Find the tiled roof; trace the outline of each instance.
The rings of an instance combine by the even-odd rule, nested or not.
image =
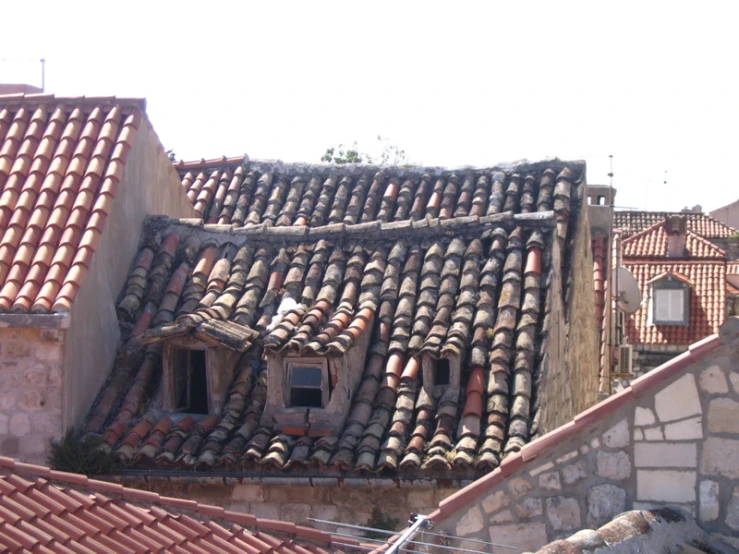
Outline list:
[[[145,105],[143,100],[108,98],[58,98],[52,95],[19,95],[0,96],[0,312],[24,312],[43,313],[68,311],[85,277],[111,209],[129,152],[142,118]]]
[[[739,275],[739,261],[730,261],[728,262],[727,263],[727,275]]]
[[[531,201],[530,191],[538,189],[533,173],[508,174],[492,171],[486,173],[468,169],[449,171],[438,168],[390,168],[351,164],[342,166],[295,164],[267,161],[251,161],[243,157],[195,162],[181,162],[175,165],[182,179],[182,184],[196,211],[206,223],[231,224],[238,226],[248,226],[262,223],[268,226],[306,225],[310,227],[344,223],[349,225],[376,221],[383,222],[486,215],[501,209],[508,210],[506,193],[512,188],[521,202]]]
[[[252,515],[228,511],[221,507],[205,505],[187,499],[164,497],[152,492],[126,488],[118,484],[90,479],[82,475],[59,472],[43,467],[19,463],[9,458],[0,457],[0,551],[10,553],[50,553],[61,554],[94,553],[172,553],[327,554],[331,552],[367,551],[366,547],[354,539],[339,537],[291,523],[257,518]]]
[[[664,222],[660,222],[622,241],[624,258],[666,258],[668,254],[668,234]],[[685,258],[711,258],[726,259],[726,252],[700,236],[688,230],[685,239]]]
[[[710,239],[717,238],[727,238],[737,233],[737,230],[724,224],[710,216],[702,213],[668,212],[628,211],[615,211],[613,228],[622,231],[624,238],[640,232],[657,223],[665,221],[671,215],[686,215],[688,230],[702,237]]]
[[[634,275],[645,298],[648,293],[648,281],[665,272],[677,273],[686,277],[690,282],[690,320],[688,326],[674,325],[648,325],[649,302],[644,302],[636,313],[627,317],[627,334],[631,343],[652,344],[689,344],[716,332],[726,318],[726,265],[721,259],[714,262],[704,261],[661,261],[635,262],[625,259],[624,264]]]
[[[679,542],[682,535],[687,535],[684,525],[687,521],[683,515],[669,508],[656,508],[649,510],[635,510],[621,514],[597,530],[577,533],[567,538],[554,541],[540,548],[535,554],[583,554],[595,551],[604,552],[668,552],[665,539],[666,535],[672,535],[672,541]]]
[[[450,172],[440,172],[433,180],[388,169],[362,201],[344,184],[343,168],[320,187],[340,185],[336,194],[306,194],[292,207],[312,203],[299,225],[300,212],[268,200],[282,195],[271,192],[254,199],[253,223],[274,222],[274,226],[257,224],[242,228],[191,222],[156,221],[133,266],[118,308],[122,327],[150,342],[189,332],[248,352],[238,367],[222,414],[204,418],[162,415],[147,396],[160,376],[161,350],[155,343],[133,356],[130,341],[90,416],[87,430],[101,433],[108,444],[130,464],[163,467],[296,470],[313,463],[341,470],[422,472],[447,476],[448,470],[481,471],[496,466],[502,453],[520,449],[530,438],[542,338],[549,328],[547,283],[552,271],[550,250],[554,232],[565,238],[583,165],[556,161],[517,167],[521,172],[471,169],[457,178]],[[266,396],[266,368],[261,349],[336,356],[366,333],[372,333],[363,376],[346,423],[338,436],[298,436],[259,426]],[[445,387],[439,395],[422,387],[418,356],[427,353],[434,358],[462,355],[461,388]],[[256,183],[287,181],[277,171],[272,177],[256,174]],[[442,192],[420,191],[424,182],[433,184]],[[346,213],[353,214],[352,224],[346,224]],[[283,314],[277,307],[292,304]],[[308,227],[310,221],[328,225]]]

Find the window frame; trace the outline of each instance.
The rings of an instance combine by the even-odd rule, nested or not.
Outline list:
[[[655,326],[688,326],[690,317],[690,285],[684,283],[677,279],[668,276],[651,284],[651,291],[650,298],[651,304],[649,313],[651,320],[651,324]],[[658,308],[660,303],[658,300],[660,292],[682,292],[682,317],[678,319],[672,319],[667,320],[658,318]]]
[[[324,410],[330,401],[330,394],[328,368],[328,361],[326,358],[314,357],[290,357],[285,359],[284,365],[285,385],[283,389],[284,403],[287,410]],[[321,380],[320,387],[292,387],[292,377],[294,369],[300,367],[314,367],[319,369],[321,373]],[[321,394],[321,406],[300,406],[292,404],[292,392],[294,388],[297,389],[316,389],[320,388]]]

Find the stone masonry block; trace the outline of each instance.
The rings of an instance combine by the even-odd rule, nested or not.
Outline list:
[[[263,487],[258,485],[239,484],[241,485],[234,485],[232,493],[231,500],[235,502],[263,502],[265,499]]]
[[[587,493],[588,511],[586,518],[586,525],[592,529],[596,529],[610,521],[617,515],[625,511],[626,507],[626,491],[619,487],[609,484],[605,484],[592,487]]]
[[[546,544],[548,540],[545,523],[528,523],[526,524],[492,525],[489,528],[490,542],[497,544],[516,547],[522,551],[527,552],[534,552]],[[492,549],[493,554],[509,554],[513,551],[509,548],[501,546],[493,546]],[[480,549],[478,545],[475,549]]]
[[[599,476],[618,481],[628,479],[631,475],[631,463],[628,454],[623,451],[611,452],[599,451],[596,456],[596,472]]]
[[[727,509],[726,524],[732,529],[739,532],[739,487],[735,487],[733,491],[732,496]]]
[[[455,529],[457,537],[458,536],[466,537],[475,533],[477,533],[483,529],[484,525],[482,514],[478,506],[474,505],[465,513],[457,524]]]
[[[686,374],[659,392],[655,394],[655,404],[657,415],[661,422],[666,422],[681,419],[700,414],[701,412],[701,404],[693,374]]]
[[[605,445],[612,448],[619,448],[626,447],[629,443],[629,428],[627,419],[624,418],[617,423],[603,434],[602,438]]]
[[[562,467],[561,471],[563,482],[567,485],[577,482],[585,478],[587,474],[587,470],[584,461],[577,461],[579,462]]]
[[[533,490],[534,486],[531,482],[526,479],[522,477],[514,477],[509,479],[508,484],[509,490],[514,497],[519,497],[525,494],[531,490]]]
[[[731,479],[739,479],[739,465],[736,460],[739,460],[739,440],[714,437],[708,437],[704,442],[702,451],[701,462],[701,473],[705,475],[718,476],[725,477]]]
[[[530,519],[542,515],[543,511],[543,504],[541,498],[534,497],[530,497],[524,499],[515,506],[515,512],[520,519]]]
[[[697,443],[653,443],[642,442],[634,445],[634,454],[635,464],[637,468],[683,468],[695,468],[697,465]]]
[[[656,421],[654,414],[651,409],[642,407],[637,407],[635,411],[635,426],[648,426],[654,424]]]
[[[718,519],[720,507],[719,502],[719,486],[718,482],[710,480],[704,480],[700,482],[699,491],[699,510],[700,520],[704,522],[713,521]]]
[[[728,385],[724,371],[718,365],[713,365],[701,372],[699,382],[701,389],[708,394],[725,394],[729,392]]]
[[[561,490],[561,485],[559,473],[556,471],[545,473],[539,476],[539,488],[550,491],[556,491]]]
[[[491,494],[484,499],[481,504],[483,509],[486,514],[490,514],[510,505],[511,500],[510,496],[504,491],[500,490]]]
[[[672,502],[680,503],[696,501],[695,495],[696,471],[656,470],[637,470],[637,499],[641,501]]]
[[[569,531],[579,529],[582,525],[582,521],[580,507],[577,499],[572,497],[558,496],[546,499],[546,507],[547,517],[554,531]]]
[[[703,419],[701,415],[684,420],[664,425],[664,436],[666,440],[684,440],[703,439]]]
[[[729,398],[717,398],[710,401],[708,409],[708,428],[711,433],[722,433],[739,434],[739,403]]]

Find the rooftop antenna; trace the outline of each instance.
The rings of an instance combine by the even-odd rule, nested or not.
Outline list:
[[[613,185],[613,175],[614,177],[613,168],[613,154],[609,155],[610,169],[609,173],[607,174],[610,180],[610,186],[612,189]]]
[[[41,89],[43,93],[45,90],[45,58],[41,58],[40,60],[28,58],[0,58],[0,62],[23,63],[35,63],[40,62],[41,66]]]

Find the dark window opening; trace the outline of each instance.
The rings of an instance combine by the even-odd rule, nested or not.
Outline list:
[[[175,392],[177,400],[177,410],[189,413],[208,415],[209,411],[208,404],[206,362],[205,350],[184,350],[177,358],[178,364],[175,368],[176,375]]]
[[[597,201],[598,205],[605,205],[605,196],[598,196],[598,197]]]
[[[323,368],[316,366],[291,366],[290,385],[290,407],[312,407],[323,408],[323,380],[324,382]]]
[[[435,385],[450,385],[450,369],[449,360],[445,359],[441,359],[437,361],[435,379]]]

